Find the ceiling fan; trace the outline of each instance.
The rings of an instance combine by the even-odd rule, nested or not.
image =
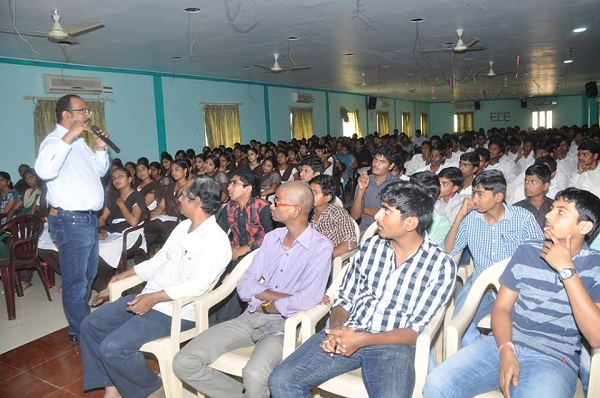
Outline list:
[[[458,36],[458,42],[454,45],[449,43],[446,48],[430,49],[421,50],[421,53],[451,52],[458,54],[464,53],[470,51],[479,51],[486,50],[487,46],[473,47],[475,44],[479,42],[479,38],[475,37],[472,38],[468,41],[466,43],[462,41],[462,35],[464,31],[463,29],[457,29],[456,32]]]
[[[409,95],[413,93],[415,90],[416,92],[416,88],[410,89],[409,87],[409,83],[406,84],[406,89],[405,94]]]
[[[487,77],[494,77],[504,75],[511,73],[513,72],[511,71],[495,72],[493,69],[493,65],[494,61],[489,61],[490,67],[490,69],[487,74]]]
[[[53,43],[74,45],[81,43],[75,37],[104,27],[105,23],[102,21],[96,21],[75,26],[64,29],[60,23],[61,18],[56,8],[51,16],[53,23],[52,28],[49,32],[25,30],[17,30],[13,28],[0,28],[0,33],[20,34],[26,36],[41,37],[46,38]]]
[[[360,84],[356,85],[357,87],[361,87],[363,88],[368,86],[379,85],[385,84],[385,82],[381,82],[367,83],[365,80],[365,72],[361,72],[362,78],[362,80]]]
[[[278,62],[278,59],[280,55],[279,53],[273,53],[274,59],[275,59],[274,63],[271,67],[267,67],[259,65],[254,64],[253,66],[263,69],[267,70],[269,73],[273,73],[278,74],[278,73],[294,71],[311,69],[311,66],[297,66],[292,60],[292,66],[286,67],[281,67]]]

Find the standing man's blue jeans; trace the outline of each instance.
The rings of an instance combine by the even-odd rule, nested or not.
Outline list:
[[[475,395],[499,389],[499,372],[500,360],[495,339],[491,336],[487,336],[461,350],[444,362],[437,366],[435,370],[428,375],[424,389],[424,398],[448,398],[471,397]],[[511,386],[510,390],[511,397],[536,398],[540,397],[549,398],[559,398],[572,397],[576,391],[577,373],[572,367],[558,359],[525,347],[519,346],[516,354],[520,367],[518,387]]]
[[[49,231],[59,251],[62,285],[62,297],[63,307],[69,326],[69,334],[78,338],[81,322],[90,312],[89,301],[92,285],[97,272],[99,257],[97,219],[95,213],[91,213],[58,210],[58,215],[48,215]]]
[[[269,387],[273,398],[290,398],[311,397],[310,390],[328,380],[345,373],[362,367],[363,382],[370,397],[387,398],[396,398],[411,397],[415,380],[414,360],[415,350],[414,346],[400,345],[377,345],[360,348],[352,355],[348,357],[337,355],[332,356],[321,350],[320,343],[327,338],[324,331],[316,334],[303,344],[274,370],[269,379]]]
[[[115,386],[124,398],[141,398],[147,396],[161,387],[162,383],[159,377],[151,370],[139,348],[147,342],[170,335],[172,317],[157,311],[151,310],[140,316],[127,311],[127,302],[134,299],[137,295],[130,295],[121,298],[112,303],[105,304],[85,319],[81,326],[81,350],[84,378],[83,389],[87,390],[109,386]],[[194,326],[194,322],[183,320],[181,331],[187,330]]]

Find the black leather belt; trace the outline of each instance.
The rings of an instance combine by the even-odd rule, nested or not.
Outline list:
[[[94,210],[66,210],[59,207],[52,207],[51,206],[50,211],[51,216],[52,214],[53,209],[58,215],[59,211],[61,213],[69,212],[74,213],[88,214],[89,215],[96,213],[95,212]]]

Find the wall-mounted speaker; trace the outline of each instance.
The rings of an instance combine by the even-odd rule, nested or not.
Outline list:
[[[525,99],[521,99],[521,108],[527,108],[527,100]]]
[[[587,97],[597,97],[598,95],[598,87],[596,82],[595,81],[591,81],[587,83],[586,82],[585,86]]]
[[[479,110],[481,109],[481,105],[480,101],[475,101],[474,104],[475,110]]]
[[[367,107],[369,110],[373,110],[376,109],[377,103],[377,97],[373,97],[369,96],[368,98]]]

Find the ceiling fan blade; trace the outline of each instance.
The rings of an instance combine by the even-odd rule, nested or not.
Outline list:
[[[447,52],[451,52],[452,50],[452,48],[440,48],[438,49],[430,49],[420,50],[421,53],[434,53]]]
[[[496,72],[495,75],[497,76],[501,75],[505,75],[510,74],[515,72],[511,71],[503,71],[501,72]]]
[[[19,28],[19,33],[24,36],[41,37],[45,38],[49,37],[47,32],[38,31],[24,30],[20,30]],[[15,28],[0,28],[0,33],[19,34],[13,29]]]
[[[469,47],[464,51],[480,51],[485,50],[488,48],[485,46],[481,46],[479,47]]]
[[[253,64],[254,67],[256,67],[269,71],[271,71],[271,67],[267,67],[259,65]]]
[[[467,47],[470,47],[477,43],[480,39],[477,37],[473,37],[475,38],[472,38],[467,42],[463,44]]]
[[[49,40],[55,43],[62,44],[75,45],[80,44],[80,41],[73,37],[69,35],[66,39],[58,40]]]
[[[65,32],[71,36],[76,36],[90,32],[105,27],[105,22],[101,21],[92,22],[83,24],[65,29]]]
[[[289,71],[306,70],[311,69],[311,66],[296,66],[292,67],[283,67],[282,70],[285,71]]]

